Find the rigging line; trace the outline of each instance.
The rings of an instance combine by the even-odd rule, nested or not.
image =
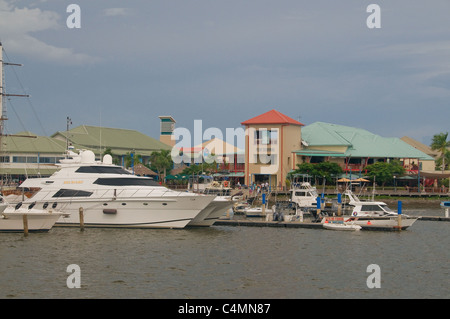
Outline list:
[[[28,96],[27,99],[28,103],[34,114],[45,136],[46,135],[47,137],[47,133],[45,130],[44,126],[43,126],[33,105],[31,102],[31,100]],[[23,92],[26,94],[26,91],[15,70],[15,68],[12,68],[12,70]],[[3,48],[4,55],[5,55],[8,61],[10,61],[9,57],[5,49]]]
[[[22,127],[23,131],[28,131],[25,128],[24,124],[16,111],[15,108],[10,99],[7,99],[7,104],[8,102],[11,107],[11,108],[16,116],[19,122]],[[5,126],[6,128],[6,125]]]

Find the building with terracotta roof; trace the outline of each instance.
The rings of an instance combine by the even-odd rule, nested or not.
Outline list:
[[[270,187],[279,186],[284,186],[287,175],[291,169],[294,160],[292,150],[301,149],[301,129],[303,124],[273,109],[267,112],[245,121],[241,123],[245,128],[246,133],[245,142],[245,184],[248,185],[255,183],[269,183]]]
[[[399,160],[410,174],[417,174],[419,169],[434,171],[434,158],[417,148],[413,147],[399,138],[383,137],[359,128],[321,122],[316,122],[307,126],[275,110],[272,110],[240,123],[246,128],[245,155],[245,183],[249,185],[256,183],[268,182],[271,186],[285,186],[286,178],[289,172],[296,169],[298,164],[305,163],[316,163],[327,161],[339,164],[346,174],[363,174],[366,166],[379,161]]]

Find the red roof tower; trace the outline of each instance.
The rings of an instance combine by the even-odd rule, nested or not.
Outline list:
[[[303,126],[305,125],[273,109],[271,110],[241,123],[241,125],[247,125],[268,124],[287,124]]]

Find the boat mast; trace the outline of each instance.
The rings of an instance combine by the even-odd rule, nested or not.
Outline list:
[[[9,94],[4,93],[4,88],[3,84],[5,81],[4,65],[18,66],[22,66],[22,64],[10,63],[3,61],[3,47],[0,41],[0,163],[3,162],[2,153],[2,138],[7,135],[4,134],[5,121],[8,120],[6,113],[6,109],[3,97],[8,97],[12,96],[21,97],[29,97],[29,95]],[[3,176],[1,176],[2,180],[1,187],[3,187]],[[11,136],[24,136],[22,135],[8,135]],[[35,138],[35,136],[27,136],[25,137],[31,137]]]

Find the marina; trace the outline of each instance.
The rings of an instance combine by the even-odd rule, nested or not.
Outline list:
[[[449,240],[448,223],[418,220],[407,232],[333,231],[306,228],[275,227],[246,227],[243,220],[240,227],[230,226],[231,221],[220,221],[211,227],[168,230],[89,228],[82,232],[73,228],[55,227],[48,233],[33,234],[26,238],[19,234],[0,233],[2,245],[2,255],[9,258],[0,258],[0,267],[4,270],[0,282],[0,297],[10,299],[35,298],[159,298],[196,299],[209,298],[232,299],[248,298],[279,299],[348,298],[359,299],[424,298],[449,299],[450,295],[448,261],[450,257],[447,247]],[[375,263],[381,267],[381,289],[369,289],[366,283],[368,277],[367,266]],[[81,271],[81,288],[69,289],[65,283],[70,274],[66,270],[70,264],[79,264]],[[404,211],[410,215],[437,216],[443,212],[438,208],[426,208],[415,211]],[[265,223],[251,220],[252,225]]]
[[[227,150],[211,147],[212,142],[225,145],[215,137],[196,146],[175,148],[173,136],[176,122],[172,116],[161,116],[159,141],[133,130],[81,125],[70,130],[71,120],[67,115],[67,129],[48,136],[39,136],[27,131],[22,134],[4,134],[8,97],[30,96],[5,93],[3,65],[19,66],[3,60],[0,42],[0,157],[1,161],[0,248],[0,299],[82,298],[225,299],[371,298],[450,298],[449,264],[450,176],[442,156],[442,171],[437,166],[438,154],[431,154],[426,147],[421,150],[397,137],[382,137],[360,128],[322,122],[306,125],[274,109],[235,123],[245,127],[246,134],[239,137],[243,148],[231,146]],[[368,280],[373,264],[381,270],[380,287],[373,289]],[[380,165],[390,173],[369,175],[376,165]],[[72,269],[79,269],[77,287],[71,285]],[[296,183],[292,177],[298,174],[309,177],[309,182]],[[362,184],[364,177],[372,179],[372,190]],[[183,158],[175,164],[173,151]],[[298,173],[305,164],[307,174]],[[345,177],[360,174],[354,181]],[[441,133],[446,144],[448,134]],[[425,200],[419,206],[415,199]]]

